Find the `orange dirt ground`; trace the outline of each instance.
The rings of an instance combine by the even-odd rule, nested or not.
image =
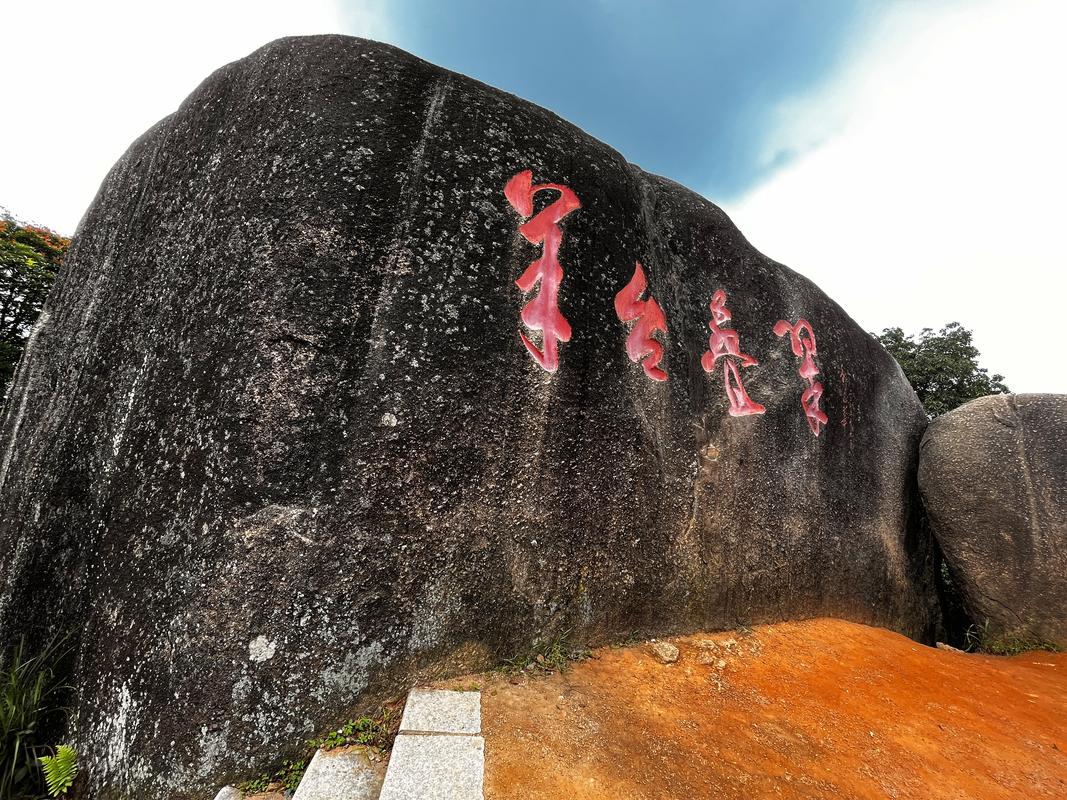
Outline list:
[[[678,662],[667,666],[652,658],[647,645],[601,649],[563,674],[534,677],[491,676],[474,679],[481,686],[486,747],[485,799],[489,800],[615,800],[723,798],[1067,798],[1067,655],[1036,652],[1010,658],[965,654],[925,647],[890,631],[827,619],[758,627],[746,635],[731,633],[673,638],[681,654]]]

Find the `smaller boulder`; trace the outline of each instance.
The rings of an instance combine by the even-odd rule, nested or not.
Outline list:
[[[987,644],[1037,645],[1048,642],[1067,646],[1067,394],[991,395],[971,402],[932,421],[922,439],[918,477],[920,492],[934,532],[962,596],[963,605]]]
[[[679,651],[676,646],[667,642],[657,641],[653,641],[649,643],[649,648],[653,656],[659,661],[664,664],[671,664],[677,662],[679,658]]]

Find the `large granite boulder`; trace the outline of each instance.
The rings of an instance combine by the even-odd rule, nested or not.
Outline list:
[[[919,474],[920,491],[935,534],[961,594],[965,610],[988,643],[1067,643],[1067,394],[991,395],[971,402],[932,421],[922,440]]]
[[[914,470],[925,415],[893,359],[810,281],[754,251],[720,209],[680,186],[631,166],[615,151],[543,109],[378,43],[331,36],[280,40],[215,73],[175,112],[140,138],[110,173],[86,216],[17,376],[2,428],[0,629],[9,642],[29,620],[47,619],[78,630],[74,735],[97,797],[196,797],[300,747],[307,736],[406,686],[424,671],[484,667],[561,630],[587,641],[831,614],[929,638],[938,620],[931,541],[922,533]]]

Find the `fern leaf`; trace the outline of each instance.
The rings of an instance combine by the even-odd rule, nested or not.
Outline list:
[[[42,766],[48,790],[51,797],[56,797],[67,792],[72,785],[78,773],[77,758],[76,750],[68,745],[60,745],[57,749],[55,756],[47,757],[41,757],[39,760]]]

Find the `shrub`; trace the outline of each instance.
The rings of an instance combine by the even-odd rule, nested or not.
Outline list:
[[[988,619],[982,626],[971,625],[966,632],[966,651],[971,652],[980,652],[1000,656],[1012,656],[1035,651],[1062,652],[1063,648],[1056,643],[1037,636],[1021,634],[1015,634],[996,636],[990,635]]]
[[[0,657],[0,798],[7,800],[27,800],[43,797],[48,787],[41,759],[53,752],[46,739],[48,729],[54,729],[65,713],[58,700],[65,687],[58,677],[60,663],[66,654],[64,638],[53,638],[37,655],[28,656],[25,639],[5,657]],[[62,756],[64,764],[74,756]]]

